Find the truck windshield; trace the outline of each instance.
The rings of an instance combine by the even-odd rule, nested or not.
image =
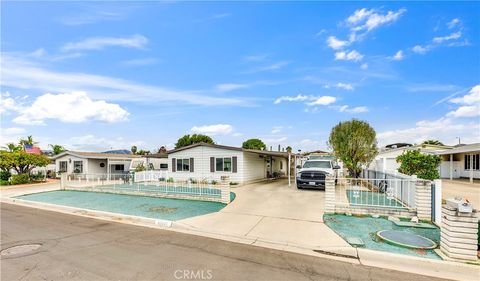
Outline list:
[[[332,168],[331,163],[332,162],[326,161],[307,161],[306,163],[305,161],[303,168]]]

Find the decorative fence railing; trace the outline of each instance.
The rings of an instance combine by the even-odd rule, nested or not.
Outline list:
[[[63,175],[61,184],[63,189],[74,190],[117,193],[148,196],[177,198],[228,203],[230,202],[230,187],[228,182],[222,183],[210,182],[203,180],[198,181],[193,179],[189,180],[175,180],[171,178],[167,178],[165,173],[147,171],[133,174],[85,174]]]
[[[416,193],[415,184],[418,179],[414,176],[409,176],[401,173],[395,172],[386,172],[371,170],[363,170],[360,176],[362,180],[366,180],[371,187],[388,196],[393,197],[398,200],[404,205],[410,208],[415,208],[415,191]]]

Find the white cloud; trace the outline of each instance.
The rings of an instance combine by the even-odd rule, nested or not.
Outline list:
[[[34,89],[46,92],[67,92],[84,91],[97,98],[101,99],[139,102],[139,101],[152,103],[157,102],[164,102],[183,103],[203,105],[246,105],[246,102],[237,98],[222,98],[203,95],[201,91],[186,91],[169,89],[156,86],[142,84],[112,77],[82,73],[57,72],[45,69],[30,61],[26,61],[23,56],[9,53],[2,53],[2,57],[0,71],[0,85],[22,89]]]
[[[274,137],[264,138],[263,141],[268,145],[276,145],[286,141],[287,139],[287,137],[283,136],[279,137]],[[277,149],[275,148],[277,147],[273,147],[273,150]]]
[[[352,24],[352,31],[359,31],[363,30],[370,31],[379,27],[383,25],[388,24],[394,22],[399,19],[402,14],[407,11],[404,9],[400,9],[396,11],[389,11],[385,14],[378,13],[374,9],[368,10],[364,8],[354,12],[354,14],[347,19],[348,23]]]
[[[385,145],[391,143],[403,142],[412,143],[420,143],[428,139],[437,139],[446,144],[453,144],[457,142],[456,137],[460,137],[463,143],[468,143],[479,142],[480,140],[478,133],[480,130],[480,124],[476,121],[459,122],[452,118],[443,117],[433,121],[423,120],[416,123],[414,127],[410,128],[386,131],[377,134],[380,145]]]
[[[21,137],[25,136],[26,132],[27,131],[23,128],[16,127],[6,128],[0,127],[0,146],[6,145],[8,143],[17,143]]]
[[[332,96],[323,96],[316,98],[312,101],[307,103],[307,105],[311,106],[320,105],[328,105],[334,103],[336,100],[336,98]]]
[[[453,19],[447,23],[447,27],[450,29],[452,29],[461,23],[460,19],[456,18]]]
[[[349,90],[354,90],[354,88],[352,84],[346,83],[342,83],[340,82],[336,84],[335,87],[342,89]]]
[[[368,68],[368,64],[366,63],[363,64],[359,67],[363,70],[369,69]]]
[[[65,146],[67,149],[85,151],[97,151],[101,152],[113,149],[130,149],[134,145],[141,147],[145,147],[145,142],[137,140],[138,141],[130,141],[126,140],[121,137],[110,137],[106,138],[89,134],[88,135],[71,137],[65,142]],[[61,143],[60,141],[56,143]]]
[[[450,99],[450,102],[462,105],[455,110],[448,112],[445,116],[433,121],[427,120],[423,120],[416,123],[415,127],[404,129],[387,131],[378,134],[378,139],[384,144],[396,142],[404,142],[419,143],[427,139],[437,139],[447,144],[456,142],[455,138],[460,137],[464,143],[480,142],[480,136],[478,133],[480,130],[480,122],[478,122],[478,116],[480,116],[480,104],[479,100],[480,90],[480,85],[475,85],[468,94],[462,97]]]
[[[310,97],[305,95],[300,94],[298,95],[293,97],[291,96],[283,96],[279,98],[277,98],[274,102],[274,104],[280,104],[281,102],[288,101],[290,102],[295,101],[305,101],[309,99],[310,99]]]
[[[466,96],[451,99],[450,102],[458,104],[464,104],[469,105],[476,104],[480,104],[480,85],[475,85],[469,92],[469,94],[465,95]]]
[[[460,38],[462,35],[461,31],[459,31],[457,32],[451,33],[450,35],[439,37],[434,37],[433,40],[436,43],[441,43],[445,41],[455,40]]]
[[[480,116],[480,104],[476,104],[478,105],[465,106],[461,106],[455,110],[448,113],[447,116],[450,117],[473,117]]]
[[[393,60],[399,61],[404,59],[404,55],[402,50],[400,50],[396,52],[395,55],[390,58]]]
[[[364,56],[355,50],[353,50],[349,52],[347,51],[336,52],[335,55],[335,60],[342,60],[357,61],[355,62],[362,60]]]
[[[329,36],[327,40],[327,43],[329,47],[335,50],[340,49],[341,49],[344,47],[348,46],[350,42],[348,41],[340,40],[338,39],[334,36]]]
[[[451,111],[446,115],[449,117],[473,117],[480,116],[480,85],[476,85],[470,90],[468,94],[464,96],[451,99],[450,102],[457,104],[463,105],[453,111]]]
[[[284,128],[283,126],[274,126],[271,131],[270,133],[273,134],[277,134],[282,132]]]
[[[100,50],[106,47],[110,47],[114,46],[130,48],[136,48],[140,49],[146,47],[144,46],[148,43],[148,39],[141,35],[137,34],[130,37],[94,37],[88,38],[78,42],[72,42],[65,44],[61,49],[65,51],[78,50]]]
[[[210,18],[215,19],[225,18],[231,16],[231,13],[218,13],[220,14],[215,14]]]
[[[191,132],[193,133],[211,135],[226,135],[231,134],[234,130],[233,126],[228,124],[215,124],[213,125],[195,126],[191,128]]]
[[[101,121],[110,123],[127,120],[129,113],[117,104],[108,103],[102,100],[93,101],[85,92],[72,92],[58,95],[50,94],[45,94],[37,98],[31,106],[26,106],[20,111],[18,116],[12,122],[28,125],[34,125],[43,124],[46,119],[55,119],[67,123],[80,123],[92,120]]]
[[[250,71],[248,72],[251,73],[261,72],[268,71],[273,71],[278,70],[290,64],[290,62],[288,61],[282,61],[278,62],[257,68]]]
[[[367,107],[365,106],[360,106],[351,108],[347,105],[343,105],[337,110],[340,112],[357,113],[364,113],[369,111]]]
[[[220,84],[215,87],[217,91],[222,92],[227,92],[236,90],[241,89],[247,88],[250,86],[246,84],[227,83],[224,84]]]
[[[420,45],[417,45],[412,48],[412,50],[413,52],[419,54],[424,54],[428,51],[428,47],[424,47]]]
[[[17,111],[21,110],[21,105],[19,105],[17,101],[7,92],[5,93],[1,93],[0,96],[0,114],[6,113],[12,111]]]

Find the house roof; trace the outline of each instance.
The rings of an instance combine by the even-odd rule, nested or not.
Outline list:
[[[154,154],[150,154],[144,155],[144,157],[149,158],[168,158],[168,153],[152,153]]]
[[[246,149],[239,147],[228,146],[215,144],[211,144],[200,142],[202,143],[197,143],[168,151],[168,154],[172,154],[178,152],[200,146],[205,146],[215,148],[228,150],[245,152],[258,154],[263,155],[275,156],[282,157],[288,157],[288,152],[269,151],[263,150]]]
[[[441,155],[452,154],[462,153],[475,152],[479,152],[480,150],[480,143],[475,143],[473,144],[465,145],[453,148],[453,149],[448,150],[444,151],[440,151],[435,154]]]
[[[70,151],[65,151],[51,158],[53,159],[57,159],[66,155],[71,155],[83,158],[105,159],[131,159],[140,158],[144,157],[139,155],[125,154],[106,153],[92,152]]]

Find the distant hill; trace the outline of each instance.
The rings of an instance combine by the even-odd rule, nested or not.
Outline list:
[[[126,149],[122,149],[118,150],[113,150],[105,151],[102,153],[118,154],[131,154],[131,151]]]

